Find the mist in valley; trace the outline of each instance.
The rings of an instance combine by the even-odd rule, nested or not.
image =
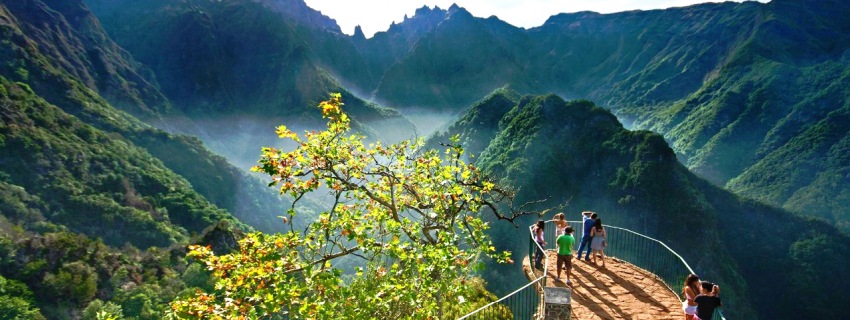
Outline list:
[[[233,196],[235,216],[253,227],[266,232],[281,232],[285,230],[285,224],[277,217],[285,214],[292,204],[292,196],[280,195],[277,188],[268,186],[269,178],[264,175],[251,172],[250,168],[258,163],[262,147],[271,147],[281,150],[292,150],[298,146],[290,139],[279,139],[274,130],[279,126],[284,125],[303,138],[305,132],[324,129],[325,120],[301,116],[285,117],[261,117],[244,114],[200,117],[171,117],[153,124],[158,127],[173,133],[198,137],[209,150],[223,157],[245,176],[237,185],[228,187],[238,191]],[[352,130],[364,134],[368,143],[380,142],[385,145],[419,137],[426,138],[454,119],[455,115],[448,113],[429,112],[423,109],[402,110],[405,122],[389,119],[380,119],[362,123],[354,121]],[[327,188],[323,187],[300,200],[297,207],[299,216],[295,223],[300,227],[305,226],[316,214],[329,208],[333,201]],[[346,266],[353,265],[351,261],[339,262]],[[319,110],[315,107],[314,111],[318,114]],[[410,127],[411,121],[416,126]]]
[[[442,130],[445,130],[450,123],[458,117],[458,112],[442,111],[434,111],[423,108],[404,108],[399,110],[402,114],[416,126],[416,135],[420,137],[428,137]]]

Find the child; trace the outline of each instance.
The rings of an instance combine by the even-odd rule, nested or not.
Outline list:
[[[695,319],[704,320],[712,320],[713,315],[716,308],[722,306],[719,296],[719,286],[707,281],[701,281],[702,293],[693,300],[698,304]]]

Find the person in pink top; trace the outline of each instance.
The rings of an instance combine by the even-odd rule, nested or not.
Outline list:
[[[545,254],[541,248],[545,248],[546,244],[543,234],[544,236],[545,221],[539,220],[533,230],[533,236],[535,241],[539,246],[537,249],[535,260],[535,268],[543,269],[542,262],[541,262]]]

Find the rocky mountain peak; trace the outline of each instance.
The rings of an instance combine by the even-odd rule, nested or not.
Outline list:
[[[361,26],[359,25],[358,24],[355,28],[354,32],[353,37],[355,40],[365,40],[366,38]]]
[[[312,8],[308,7],[303,0],[259,0],[274,10],[285,15],[288,18],[314,28],[318,29],[322,29],[337,33],[342,33],[340,28],[335,19],[333,19]]]

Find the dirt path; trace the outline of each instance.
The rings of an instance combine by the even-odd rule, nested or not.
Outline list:
[[[578,261],[575,257],[572,261],[573,267],[571,277],[572,284],[568,286],[566,282],[565,271],[561,275],[561,281],[556,281],[555,251],[547,251],[550,257],[549,261],[547,286],[566,287],[572,289],[572,319],[577,320],[597,319],[678,320],[684,319],[679,300],[664,284],[653,275],[628,263],[613,259],[606,259],[606,267],[597,266],[590,262]],[[542,275],[542,270],[535,270],[536,276]],[[528,259],[524,259],[526,271]]]

